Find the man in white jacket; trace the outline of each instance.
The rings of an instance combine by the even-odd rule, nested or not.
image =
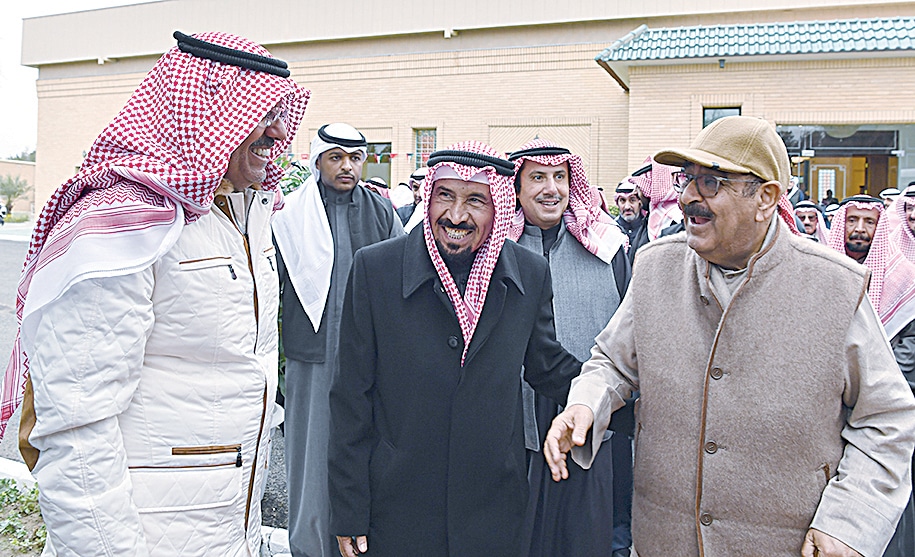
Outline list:
[[[275,422],[273,398],[276,389],[278,280],[269,223],[283,199],[276,186],[283,172],[271,161],[287,149],[304,113],[309,94],[290,79],[286,64],[249,40],[219,32],[188,36],[175,32],[179,44],[162,57],[125,106],[94,143],[80,171],[54,193],[38,219],[19,288],[20,333],[4,381],[1,428],[25,395],[19,444],[38,481],[51,554],[89,556],[203,555],[258,556],[260,545],[260,503],[269,457],[269,429]]]

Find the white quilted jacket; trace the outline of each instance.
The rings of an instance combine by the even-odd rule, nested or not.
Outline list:
[[[277,321],[278,283],[269,223],[274,195],[250,190],[218,197],[215,203],[231,206],[231,218],[217,208],[184,228],[175,245],[151,267],[134,275],[81,281],[43,311],[34,339],[23,339],[30,359],[37,422],[28,439],[41,453],[34,471],[41,491],[41,506],[56,555],[103,556],[259,556],[260,547],[260,501],[266,476],[277,376]],[[240,229],[247,229],[249,250]]]

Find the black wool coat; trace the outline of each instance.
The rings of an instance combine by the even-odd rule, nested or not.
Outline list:
[[[492,276],[483,310],[462,368],[463,341],[457,317],[436,273],[424,243],[421,226],[409,235],[363,248],[356,253],[345,296],[339,344],[339,364],[330,393],[331,425],[328,465],[333,535],[368,535],[369,556],[511,556],[520,554],[520,532],[528,496],[520,382],[521,372],[537,391],[564,404],[571,380],[579,374],[581,364],[557,343],[553,321],[551,279],[546,259],[507,240]]]

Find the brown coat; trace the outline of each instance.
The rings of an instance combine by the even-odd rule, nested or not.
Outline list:
[[[626,300],[600,337],[570,395],[569,404],[582,403],[594,408],[597,431],[608,422],[613,391],[627,372],[641,392],[635,463],[633,534],[636,549],[642,557],[673,556],[798,555],[805,533],[812,523],[837,536],[868,547],[860,541],[891,534],[900,508],[895,509],[896,498],[880,492],[906,482],[904,465],[911,453],[914,403],[894,362],[875,320],[866,337],[877,342],[874,360],[846,346],[851,323],[866,294],[868,271],[842,255],[790,234],[782,226],[772,241],[750,261],[745,282],[737,289],[725,311],[709,287],[709,264],[686,246],[683,234],[664,239],[642,248]],[[872,539],[865,554],[878,552]],[[575,458],[587,461],[587,450]]]

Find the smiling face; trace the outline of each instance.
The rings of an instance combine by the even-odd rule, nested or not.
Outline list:
[[[863,209],[850,205],[846,208],[845,233],[845,249],[848,256],[859,261],[867,257],[881,212],[876,208]]]
[[[495,210],[488,185],[451,178],[438,179],[433,185],[428,212],[432,232],[440,253],[445,260],[472,260],[475,253],[490,235],[493,225]]]
[[[235,191],[242,191],[253,184],[262,182],[266,177],[266,165],[271,162],[271,151],[275,142],[286,140],[287,134],[284,119],[280,117],[268,122],[262,120],[246,139],[231,154],[229,164],[224,177],[233,185]],[[270,113],[278,112],[280,107],[275,107]]]
[[[570,182],[568,167],[567,163],[556,166],[547,166],[529,160],[524,162],[519,172],[520,186],[518,193],[518,198],[526,220],[530,223],[542,229],[548,229],[560,223],[563,213],[568,206]]]
[[[339,191],[349,191],[355,187],[362,173],[362,169],[365,159],[364,153],[360,150],[349,153],[340,148],[335,148],[322,153],[316,161],[316,167],[320,174],[320,180],[325,185]]]
[[[724,182],[714,197],[702,197],[698,192],[695,181],[691,181],[679,195],[679,203],[683,212],[688,245],[704,259],[726,269],[736,270],[745,268],[749,260],[761,247],[772,216],[775,211],[780,189],[777,182],[768,182],[758,186],[745,182]],[[708,174],[736,180],[752,180],[754,176],[721,172],[691,164],[684,169],[686,173],[695,175]]]

